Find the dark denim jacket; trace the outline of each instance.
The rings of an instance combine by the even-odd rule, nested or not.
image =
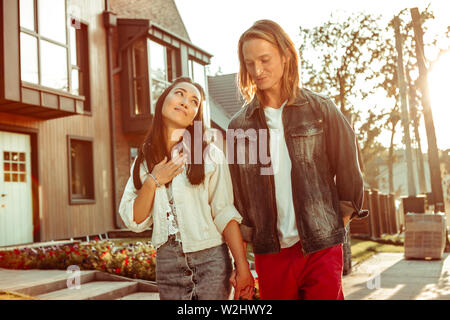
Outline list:
[[[361,211],[363,196],[363,181],[358,161],[355,135],[350,125],[331,100],[306,89],[300,89],[302,94],[294,103],[285,105],[282,116],[286,143],[292,164],[291,180],[285,183],[292,183],[293,202],[299,235],[303,250],[306,254],[321,250],[343,242],[347,233],[343,223],[343,214],[361,217],[367,213]],[[280,246],[277,229],[277,214],[274,179],[273,175],[266,172],[272,167],[260,154],[269,154],[269,147],[261,143],[264,135],[258,134],[268,128],[264,113],[256,97],[252,102],[246,105],[234,116],[229,125],[228,135],[233,135],[233,140],[227,135],[229,162],[233,185],[235,206],[243,217],[241,229],[244,240],[252,243],[255,254],[275,253],[280,251]],[[354,209],[349,211],[341,209],[342,203],[348,204]],[[255,152],[258,156],[256,162]]]

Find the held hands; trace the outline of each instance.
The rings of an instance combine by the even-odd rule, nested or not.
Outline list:
[[[248,300],[252,299],[254,292],[254,279],[249,268],[248,263],[246,266],[238,267],[233,271],[231,276],[230,281],[233,286],[235,290],[234,295],[234,300],[241,298]]]
[[[183,155],[184,154],[179,154],[169,161],[168,162],[166,156],[161,162],[154,166],[153,171],[152,169],[152,174],[157,180],[160,185],[163,185],[171,181],[176,176],[182,172],[187,161],[187,156]],[[148,178],[145,182],[154,183],[156,182],[152,178]]]

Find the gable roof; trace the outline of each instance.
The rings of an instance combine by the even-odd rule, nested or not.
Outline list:
[[[241,109],[245,102],[240,93],[238,88],[237,81],[237,73],[230,74],[213,76],[208,76],[208,89],[210,98],[222,109],[229,119],[237,112]]]
[[[187,40],[190,41],[188,33],[174,0],[110,0],[111,10],[116,13],[118,18],[139,19],[148,19],[154,23]]]

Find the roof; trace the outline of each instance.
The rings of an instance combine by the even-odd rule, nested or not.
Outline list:
[[[221,107],[230,120],[233,115],[239,111],[245,102],[240,93],[238,88],[237,81],[237,73],[230,74],[213,76],[208,76],[208,87],[209,95],[218,107]]]

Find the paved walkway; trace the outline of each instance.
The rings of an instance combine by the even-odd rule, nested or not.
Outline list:
[[[450,253],[444,253],[442,260],[404,260],[404,253],[380,253],[373,256],[359,265],[354,267],[351,274],[343,278],[344,293],[347,300],[450,300]]]
[[[344,293],[347,300],[446,300],[450,300],[450,253],[444,253],[443,259],[430,261],[424,260],[405,260],[403,253],[380,253],[354,267],[351,274],[343,278]],[[68,276],[65,270],[28,270],[24,271],[3,269],[0,268],[0,290],[12,290],[22,288],[32,285],[44,284],[49,281],[57,282],[59,280],[65,282]],[[81,273],[90,273],[86,271]]]

